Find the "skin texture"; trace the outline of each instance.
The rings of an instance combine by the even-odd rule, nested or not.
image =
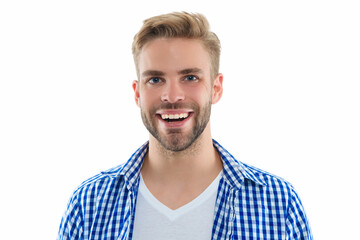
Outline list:
[[[222,93],[222,86],[223,76],[219,73],[212,82],[210,71],[210,60],[209,55],[199,40],[192,39],[174,38],[169,39],[159,38],[145,44],[140,55],[139,61],[140,79],[133,82],[136,104],[140,107],[142,119],[149,132],[149,151],[145,158],[141,172],[145,183],[154,196],[161,202],[173,210],[180,207],[197,197],[216,177],[222,169],[222,163],[217,153],[212,146],[212,139],[210,129],[210,120],[211,106],[220,100]],[[173,115],[175,114],[188,114],[187,118],[183,121],[169,122],[162,119],[161,115]]]

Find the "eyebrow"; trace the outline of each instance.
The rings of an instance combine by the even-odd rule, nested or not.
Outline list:
[[[204,72],[201,69],[197,68],[186,68],[188,69],[184,69],[177,72],[179,75],[192,74],[199,74]],[[155,76],[164,76],[165,74],[164,72],[156,70],[145,70],[141,75],[142,77]]]
[[[155,70],[148,70],[144,71],[141,75],[144,77],[151,76],[164,76],[165,74],[164,72]]]
[[[189,69],[185,69],[178,71],[178,74],[189,74],[193,73],[194,74],[198,74],[203,72],[201,69],[197,68],[187,68]]]

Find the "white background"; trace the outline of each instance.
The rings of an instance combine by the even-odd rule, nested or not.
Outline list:
[[[224,75],[224,94],[222,100],[212,108],[212,136],[240,160],[285,178],[295,186],[305,207],[315,239],[354,239],[358,237],[360,209],[359,183],[360,139],[360,47],[360,8],[356,1],[245,1],[172,1],[12,1],[0,2],[0,188],[0,239],[55,239],[63,212],[74,189],[83,181],[99,172],[124,162],[148,137],[135,104],[131,84],[136,77],[131,54],[132,39],[146,17],[174,11],[200,12],[207,16],[213,31],[217,33],[222,43],[221,71]]]

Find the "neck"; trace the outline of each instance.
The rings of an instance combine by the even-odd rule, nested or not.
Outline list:
[[[213,145],[212,139],[211,137],[209,123],[200,137],[188,148],[179,152],[174,152],[167,150],[154,138],[150,135],[149,146],[149,152],[145,158],[142,170],[142,174],[144,178],[158,179],[158,181],[175,182],[193,181],[194,178],[217,174],[222,170],[222,163],[218,154]]]

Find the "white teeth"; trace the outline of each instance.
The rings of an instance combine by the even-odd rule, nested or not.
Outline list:
[[[161,114],[162,119],[175,119],[186,118],[190,115],[187,113],[182,113],[180,114]]]

